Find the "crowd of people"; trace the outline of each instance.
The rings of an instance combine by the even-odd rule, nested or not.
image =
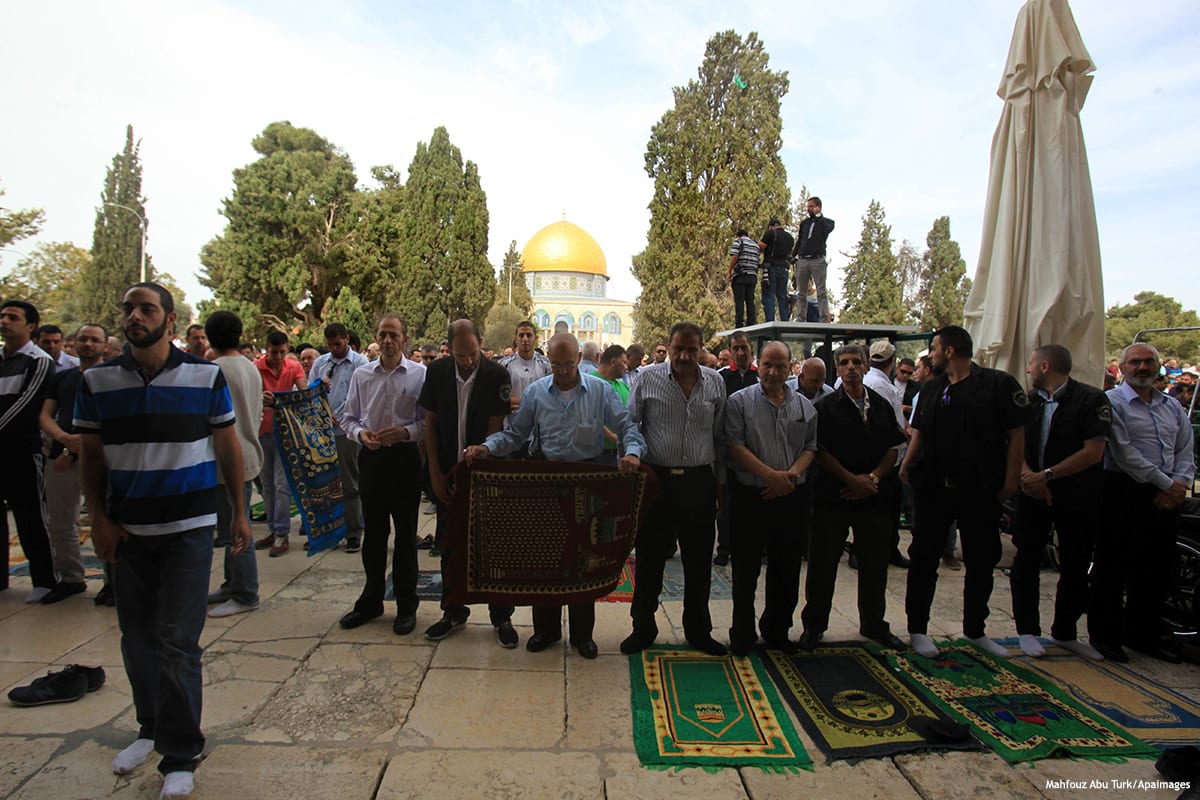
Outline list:
[[[126,774],[158,750],[166,797],[187,797],[201,750],[201,632],[205,618],[251,612],[259,605],[256,548],[278,557],[289,551],[291,496],[272,432],[275,394],[323,385],[333,419],[346,525],[345,552],[361,552],[363,588],[339,625],[353,629],[384,615],[389,536],[395,635],[410,635],[416,628],[418,525],[423,485],[438,521],[434,543],[446,576],[457,553],[442,535],[457,462],[502,458],[609,464],[623,473],[652,469],[659,487],[638,538],[630,632],[619,649],[629,655],[654,645],[666,561],[678,554],[684,573],[683,626],[687,644],[708,654],[744,656],[759,644],[789,652],[817,647],[828,627],[841,554],[853,536],[860,634],[886,647],[938,654],[928,629],[940,565],[965,568],[962,626],[966,637],[997,658],[1009,653],[984,630],[1000,547],[1001,502],[1015,498],[1013,608],[1023,652],[1043,656],[1038,597],[1042,553],[1052,526],[1058,533],[1061,572],[1050,631],[1052,640],[1085,658],[1127,661],[1126,646],[1170,662],[1180,655],[1160,620],[1178,511],[1195,478],[1192,431],[1181,404],[1154,387],[1163,364],[1152,345],[1132,344],[1117,362],[1122,381],[1106,392],[1072,378],[1070,352],[1050,343],[1029,354],[1027,391],[1013,376],[973,364],[971,337],[957,325],[937,330],[927,355],[905,360],[888,341],[840,346],[829,358],[797,360],[785,342],[769,342],[756,353],[740,330],[714,354],[697,324],[679,321],[662,344],[603,347],[559,332],[541,347],[533,322],[517,324],[510,349],[488,352],[475,322],[457,319],[439,344],[413,345],[402,317],[384,313],[366,350],[340,322],[325,326],[323,346],[291,346],[285,334],[271,333],[264,352],[244,340],[242,320],[219,310],[176,341],[174,298],[157,283],[138,283],[122,299],[123,346],[100,325],[86,323],[66,338],[28,303],[9,299],[0,307],[0,439],[6,447],[0,493],[15,521],[34,587],[26,602],[54,603],[86,590],[78,540],[81,495],[90,515],[92,541],[109,577],[96,602],[115,604],[140,729],[136,741],[115,757],[113,771]],[[712,562],[732,565],[733,615],[725,642],[714,636],[709,601]],[[568,642],[582,658],[596,658],[594,605],[586,601],[568,606]],[[904,611],[909,641],[897,637],[887,619],[885,592],[889,565],[908,568]],[[561,607],[535,606],[527,651],[541,651],[563,638]],[[423,635],[443,640],[465,625],[471,609],[442,601],[442,615]],[[518,647],[512,607],[490,606],[489,615],[500,647]],[[257,480],[268,534],[256,543],[251,538],[250,503]],[[905,503],[913,531],[907,558],[899,549],[899,520]],[[214,543],[224,549],[223,581],[209,591]],[[765,601],[758,609],[755,592],[765,564]],[[1086,612],[1089,642],[1079,641],[1077,627]],[[800,635],[791,635],[803,587]],[[962,564],[953,555],[954,534],[961,540]]]

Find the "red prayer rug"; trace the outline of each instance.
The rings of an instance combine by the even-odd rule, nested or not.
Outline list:
[[[555,605],[594,600],[611,592],[621,581],[624,568],[647,510],[654,483],[653,473],[645,468],[631,475],[621,475],[614,467],[585,463],[485,459],[470,466],[463,463],[457,466],[446,531],[448,548],[447,601],[453,604]]]

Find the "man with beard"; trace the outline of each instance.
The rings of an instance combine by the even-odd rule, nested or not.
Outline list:
[[[1044,553],[1052,528],[1057,534],[1060,573],[1051,633],[1053,642],[1083,657],[1099,660],[1102,654],[1076,638],[1077,623],[1089,604],[1088,573],[1092,558],[1094,532],[1102,528],[1102,504],[1096,501],[1102,491],[1103,477],[1102,461],[1111,426],[1111,408],[1103,392],[1071,379],[1071,353],[1062,345],[1046,344],[1033,351],[1026,371],[1030,377],[1033,418],[1026,426],[1025,451],[1014,523],[1013,544],[1018,548],[1010,573],[1013,609],[1021,650],[1034,658],[1046,654],[1037,638],[1041,635],[1038,606],[1040,593],[1039,576]]]
[[[806,473],[817,451],[817,412],[808,400],[785,386],[790,364],[790,352],[785,344],[776,340],[765,345],[759,356],[759,382],[735,393],[728,399],[725,430],[730,459],[729,493],[733,496],[737,511],[732,539],[733,617],[730,632],[730,651],[741,658],[749,654],[760,634],[769,647],[793,653],[796,645],[787,639],[797,602],[802,559],[808,548],[810,499]],[[755,595],[764,553],[768,560],[765,607],[755,629]]]
[[[45,489],[49,534],[54,553],[55,567],[60,575],[60,582],[40,601],[44,604],[51,604],[86,590],[85,572],[80,550],[79,514],[81,498],[81,485],[77,463],[82,442],[73,425],[76,396],[82,380],[83,372],[99,363],[107,336],[105,329],[97,324],[84,324],[75,335],[78,366],[61,371],[51,377],[42,407],[40,422],[42,430],[52,440],[45,472]]]
[[[796,266],[795,273],[795,285],[798,291],[804,292],[812,279],[816,289],[820,315],[820,322],[824,323],[830,320],[828,297],[826,283],[828,262],[826,256],[827,239],[836,226],[833,220],[823,216],[821,198],[813,196],[807,200],[806,209],[809,217],[800,223],[798,234],[792,253]]]
[[[622,474],[637,471],[645,445],[644,440],[616,395],[603,379],[581,373],[578,367],[581,356],[577,339],[568,333],[559,333],[550,338],[548,353],[553,375],[538,380],[528,387],[518,410],[504,430],[491,434],[482,444],[467,447],[464,456],[469,465],[480,458],[511,453],[527,442],[534,428],[538,430],[538,445],[547,461],[595,462],[603,453],[604,427],[617,433],[626,453],[617,464]],[[595,659],[599,652],[593,637],[595,618],[594,601],[569,604],[570,643],[584,659]],[[535,605],[532,610],[534,633],[525,646],[529,652],[540,652],[561,639],[562,605]]]
[[[819,421],[817,440],[819,448],[813,491],[814,500],[813,529],[806,586],[806,603],[802,616],[804,630],[798,644],[806,650],[815,646],[828,626],[840,556],[850,529],[854,530],[855,552],[858,563],[858,606],[861,634],[889,648],[903,649],[904,645],[892,632],[885,618],[888,561],[891,550],[891,506],[899,487],[893,470],[899,448],[905,440],[886,398],[864,384],[867,360],[861,347],[850,344],[833,353],[841,386],[815,405]]]
[[[1024,449],[1024,426],[1032,416],[1028,396],[1010,374],[972,364],[973,345],[969,332],[958,326],[946,326],[935,333],[929,354],[939,374],[922,387],[912,425],[914,432],[899,475],[915,488],[916,520],[910,552],[911,563],[906,589],[906,609],[912,648],[929,658],[940,652],[926,633],[937,580],[937,568],[951,523],[957,521],[961,536],[965,568],[963,611],[964,636],[998,659],[1008,657],[1008,650],[984,635],[995,567],[1002,553],[999,529],[1001,502],[1017,492]]]
[[[113,758],[114,773],[129,774],[156,749],[162,756],[158,769],[165,776],[161,798],[188,797],[193,789],[193,771],[206,743],[200,729],[203,678],[199,637],[204,625],[213,550],[218,465],[226,480],[236,484],[242,477],[241,453],[234,427],[235,411],[220,367],[174,348],[167,336],[175,324],[174,300],[168,291],[155,283],[137,283],[123,295],[122,321],[129,347],[118,359],[86,370],[78,396],[74,424],[82,435],[80,467],[86,496],[93,517],[92,536],[98,557],[116,564],[115,586],[122,652],[139,724],[137,739]],[[233,493],[233,550],[239,553],[252,543],[241,493]]]
[[[15,520],[22,549],[27,559],[34,588],[24,600],[28,603],[37,603],[50,593],[57,581],[50,542],[46,528],[42,485],[43,461],[39,417],[46,383],[55,372],[55,365],[47,353],[32,342],[30,337],[39,324],[39,314],[35,306],[22,300],[6,300],[0,308],[0,336],[5,341],[0,356],[0,445],[5,456],[0,462],[0,507],[6,502]],[[0,576],[0,590],[8,587],[7,548],[4,571]],[[0,514],[0,531],[8,542],[7,514]]]
[[[209,347],[207,336],[203,325],[197,324],[193,324],[188,327],[186,334],[186,350],[189,354],[204,359]]]
[[[1106,393],[1112,409],[1112,433],[1104,462],[1103,491],[1107,524],[1098,527],[1092,578],[1092,596],[1087,618],[1091,643],[1106,659],[1123,662],[1128,659],[1121,643],[1161,660],[1177,664],[1181,659],[1177,646],[1164,629],[1161,616],[1171,569],[1180,506],[1194,482],[1195,472],[1193,432],[1180,403],[1154,389],[1153,382],[1160,369],[1159,352],[1149,344],[1139,343],[1126,347],[1120,360],[1125,382]]]

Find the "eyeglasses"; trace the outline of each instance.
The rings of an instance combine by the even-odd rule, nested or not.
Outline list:
[[[656,349],[655,352],[657,354],[665,354],[667,353],[666,349]]]
[[[432,354],[424,354],[420,357],[425,361],[429,361],[436,360],[437,356]]]

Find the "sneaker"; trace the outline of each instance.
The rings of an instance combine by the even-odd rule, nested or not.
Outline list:
[[[46,676],[36,679],[28,686],[17,687],[8,692],[8,697],[15,706],[28,707],[50,704],[72,702],[82,697],[88,690],[88,680],[85,674],[71,666],[57,672],[49,672]]]
[[[216,606],[208,611],[208,616],[214,618],[220,618],[248,612],[254,610],[258,607],[258,603],[251,604],[243,603],[235,599],[230,598],[226,601]]]
[[[276,557],[281,556],[287,553],[290,547],[288,536],[275,536],[274,541],[270,548],[269,557]]]
[[[449,616],[445,616],[428,628],[425,632],[425,638],[430,640],[437,641],[444,639],[467,624],[466,619],[455,619]]]
[[[497,636],[499,642],[501,646],[507,649],[513,649],[517,647],[519,642],[519,637],[510,620],[506,620],[496,626]]]
[[[268,549],[273,547],[275,536],[269,533],[255,542],[255,549],[258,550]]]
[[[436,514],[436,507],[434,503],[430,502],[424,505],[422,509],[422,514],[427,515],[432,515]]]
[[[345,551],[348,553],[358,553],[361,549],[361,541],[359,537],[347,537],[345,541]]]

